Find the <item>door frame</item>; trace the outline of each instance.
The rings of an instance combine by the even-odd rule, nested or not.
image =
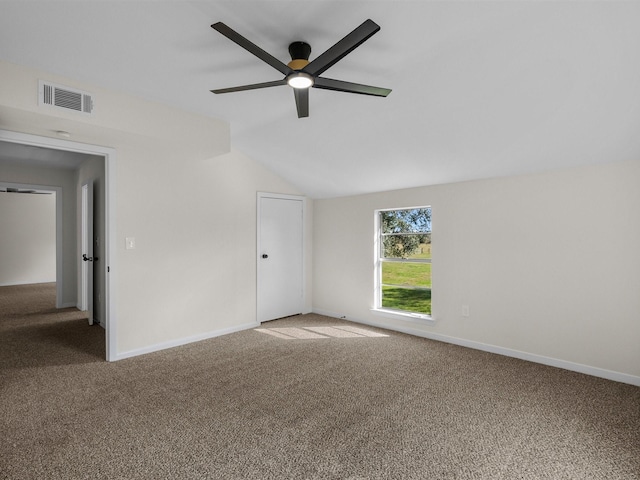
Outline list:
[[[116,165],[116,150],[112,148],[41,136],[4,130],[0,129],[0,140],[8,142],[41,147],[58,150],[74,152],[104,157],[105,177],[105,262],[105,301],[106,361],[117,361],[117,342],[116,281],[116,197],[115,193]]]
[[[308,313],[307,300],[307,250],[306,246],[307,240],[306,230],[307,220],[307,199],[305,196],[286,194],[282,194],[263,192],[257,192],[257,205],[256,252],[256,322],[260,324],[260,306],[258,301],[260,288],[262,287],[259,273],[262,250],[261,241],[261,220],[262,216],[261,205],[261,200],[264,198],[301,201],[302,205],[302,278],[302,313]]]

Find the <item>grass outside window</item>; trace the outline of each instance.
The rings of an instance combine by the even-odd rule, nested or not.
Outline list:
[[[416,313],[431,314],[431,264],[425,263],[393,262],[382,262],[382,273],[381,306],[385,308],[408,311]]]

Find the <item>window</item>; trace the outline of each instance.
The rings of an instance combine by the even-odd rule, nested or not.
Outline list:
[[[377,304],[375,308],[415,314],[431,316],[431,207],[418,207],[409,209],[383,210],[377,212],[378,240],[377,269]]]

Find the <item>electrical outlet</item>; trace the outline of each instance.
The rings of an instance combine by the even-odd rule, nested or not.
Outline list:
[[[135,249],[135,237],[126,237],[126,249]]]
[[[469,306],[467,305],[462,305],[461,309],[461,313],[463,317],[469,317],[470,315]]]

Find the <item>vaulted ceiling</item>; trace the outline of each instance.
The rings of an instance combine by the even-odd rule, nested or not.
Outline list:
[[[508,175],[596,163],[640,159],[640,2],[596,1],[322,1],[318,0],[258,1],[45,1],[3,0],[0,17],[0,60],[32,67],[231,122],[233,146],[292,182],[311,197],[320,198]],[[310,91],[310,118],[297,119],[292,90],[287,86],[220,95],[210,94],[211,89],[282,79],[281,74],[209,27],[220,20],[286,64],[290,59],[286,48],[292,41],[303,40],[312,46],[312,60],[368,18],[382,26],[380,31],[324,73],[328,77],[393,89],[387,99],[316,89]]]

